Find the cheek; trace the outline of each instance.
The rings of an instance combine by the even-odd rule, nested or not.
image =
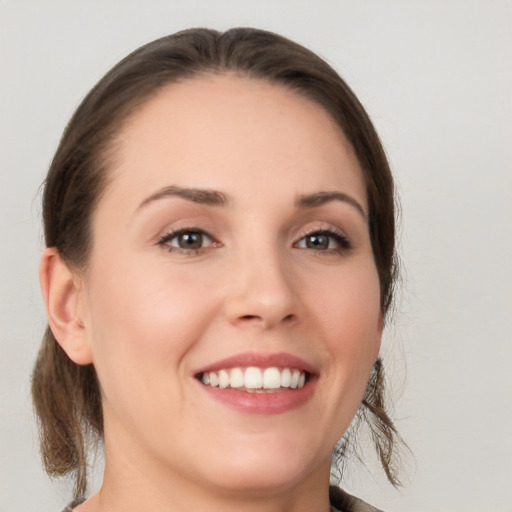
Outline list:
[[[116,373],[137,375],[137,386],[148,387],[155,379],[161,369],[167,373],[171,370],[175,373],[185,370],[179,364],[182,357],[199,339],[205,324],[215,312],[214,289],[203,287],[187,272],[165,272],[153,265],[120,265],[114,266],[107,263],[102,266],[97,266],[91,276],[89,303],[90,311],[90,338],[93,350],[94,363],[105,393],[109,382],[122,381]]]
[[[329,338],[333,344],[332,349],[342,351],[365,354],[368,349],[372,349],[376,342],[380,342],[381,328],[380,289],[378,277],[373,265],[369,264],[348,268],[334,278],[324,280],[324,290],[317,290],[310,294],[315,308]]]
[[[314,300],[318,321],[328,354],[333,363],[329,370],[329,377],[336,381],[334,388],[354,397],[355,403],[360,399],[365,390],[371,369],[378,355],[382,332],[382,319],[380,307],[380,289],[378,277],[373,265],[368,264],[359,268],[352,268],[338,279],[326,284],[328,291],[322,299],[318,293]]]

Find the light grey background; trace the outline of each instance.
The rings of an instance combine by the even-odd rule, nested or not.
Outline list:
[[[300,42],[321,54],[347,79],[368,109],[386,145],[402,197],[402,253],[405,269],[404,293],[394,329],[389,330],[385,349],[394,385],[398,425],[415,456],[408,464],[410,484],[398,493],[385,483],[373,464],[353,468],[348,488],[388,511],[512,511],[512,360],[512,148],[512,2],[505,0],[364,0],[302,1],[298,0],[220,1],[4,0],[0,2],[0,292],[1,394],[0,511],[58,511],[70,496],[67,486],[52,484],[40,469],[29,395],[29,375],[45,322],[36,273],[42,245],[37,192],[67,119],[89,88],[118,60],[140,44],[177,30],[199,25],[222,29],[243,24],[274,30]]]

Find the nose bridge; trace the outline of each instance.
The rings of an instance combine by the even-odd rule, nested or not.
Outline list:
[[[246,247],[238,256],[233,264],[230,291],[226,307],[227,314],[231,322],[246,322],[256,323],[266,328],[274,326],[283,321],[289,321],[297,316],[297,297],[289,265],[285,251],[281,250],[276,244],[257,247]]]

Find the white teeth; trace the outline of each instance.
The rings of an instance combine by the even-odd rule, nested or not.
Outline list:
[[[217,387],[219,383],[218,375],[214,372],[210,372],[209,375],[210,386]]]
[[[239,388],[244,386],[244,374],[240,368],[233,368],[230,373],[230,386],[233,388]]]
[[[219,387],[222,388],[226,388],[229,386],[230,382],[230,377],[226,370],[220,370],[219,375]]]
[[[264,370],[263,375],[263,389],[277,389],[281,387],[281,375],[278,368],[271,367]]]
[[[248,389],[259,389],[263,387],[263,378],[262,373],[260,369],[255,367],[250,367],[246,369],[244,379],[244,386]]]
[[[305,385],[306,379],[306,373],[296,369],[271,367],[263,369],[256,367],[249,367],[244,370],[240,368],[236,367],[229,370],[223,369],[216,372],[206,372],[201,375],[201,380],[204,385],[225,389],[229,387],[234,388],[244,388],[248,391],[253,390],[276,390],[282,388],[300,389]]]
[[[291,377],[290,387],[293,389],[297,388],[299,381],[300,376],[300,372],[297,370],[293,370]]]
[[[290,387],[291,379],[291,371],[287,368],[286,368],[282,371],[281,376],[281,386],[284,387]]]

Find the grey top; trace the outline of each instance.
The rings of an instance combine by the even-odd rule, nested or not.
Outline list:
[[[332,506],[339,512],[382,512],[382,511],[368,504],[360,499],[349,494],[337,487],[330,486],[330,501]],[[73,508],[77,506],[84,501],[84,497],[76,500],[68,506],[64,508],[62,512],[73,512]]]
[[[84,501],[85,501],[85,498],[79,498],[77,499],[76,499],[69,505],[64,508],[62,512],[73,512],[73,508],[77,506]]]

